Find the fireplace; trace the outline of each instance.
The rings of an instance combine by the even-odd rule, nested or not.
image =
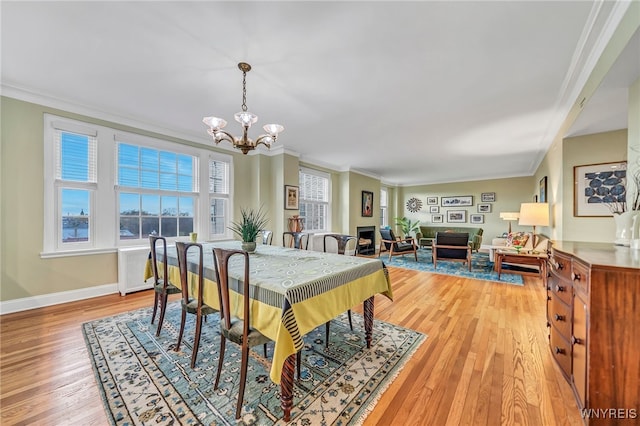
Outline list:
[[[358,254],[369,255],[375,254],[375,230],[376,230],[375,226],[366,226],[364,227],[357,227],[357,238],[358,246]]]

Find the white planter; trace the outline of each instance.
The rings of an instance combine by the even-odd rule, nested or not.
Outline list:
[[[636,211],[628,211],[621,214],[614,214],[614,218],[616,227],[615,241],[614,242],[616,245],[629,246],[632,238],[634,219],[638,212]]]

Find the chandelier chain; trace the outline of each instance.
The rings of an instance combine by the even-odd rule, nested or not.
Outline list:
[[[243,71],[243,94],[242,111],[245,112],[247,111],[246,100],[246,71]]]

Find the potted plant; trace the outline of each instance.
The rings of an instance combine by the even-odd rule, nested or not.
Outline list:
[[[261,206],[258,210],[241,208],[241,221],[232,221],[229,229],[236,234],[242,239],[242,249],[251,253],[255,251],[256,247],[256,240],[259,233],[265,226],[268,221],[266,215]]]
[[[395,219],[396,225],[399,225],[405,238],[411,238],[411,232],[418,231],[419,229],[419,221],[412,222],[411,220],[406,217],[396,217]]]

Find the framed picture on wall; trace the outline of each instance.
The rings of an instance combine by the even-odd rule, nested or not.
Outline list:
[[[299,186],[285,185],[285,210],[299,210]]]
[[[362,214],[361,212],[362,217],[372,217],[373,215],[373,192],[367,191],[362,191]]]
[[[427,197],[427,205],[437,205],[438,203],[438,197]]]
[[[488,192],[486,193],[482,193],[481,196],[481,201],[484,202],[495,202],[495,192]]]
[[[451,210],[447,211],[447,222],[450,223],[466,223],[466,217],[467,211],[465,210]]]
[[[627,164],[625,160],[618,162],[593,164],[574,167],[574,216],[612,216],[614,210],[618,210],[622,203],[626,202]]]
[[[470,217],[470,223],[475,224],[480,224],[484,223],[484,215],[482,214],[471,214]]]
[[[430,213],[439,213],[439,206],[430,206],[429,209]]]
[[[431,222],[434,223],[442,223],[443,221],[443,215],[441,214],[433,214],[431,218]]]
[[[540,180],[539,184],[540,188],[539,189],[539,202],[543,202],[541,203],[547,202],[547,176],[545,176]]]
[[[479,213],[490,213],[491,211],[491,204],[485,203],[481,204],[478,204],[477,209]]]
[[[448,197],[441,197],[441,205],[444,207],[452,207],[469,206],[473,206],[473,196],[452,196]]]

